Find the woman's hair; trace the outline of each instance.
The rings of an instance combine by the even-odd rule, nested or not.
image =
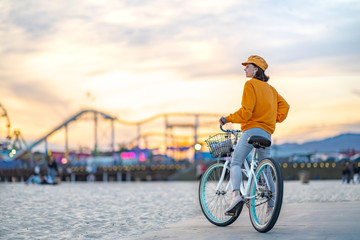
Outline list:
[[[264,71],[258,66],[256,64],[250,63],[253,65],[258,69],[253,77],[254,78],[255,78],[262,81],[267,82],[269,80],[269,76],[265,75]]]

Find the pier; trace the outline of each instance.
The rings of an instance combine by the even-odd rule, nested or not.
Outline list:
[[[85,166],[61,168],[59,171],[59,177],[61,181],[69,181],[73,182],[78,181],[100,181],[104,182],[121,181],[156,181],[179,180],[185,180],[190,181],[199,179],[196,172],[196,165],[177,164],[168,165],[164,164],[152,165],[117,166],[111,166],[97,167],[95,172],[89,171]],[[284,163],[280,164],[284,180],[300,180],[306,182],[310,180],[318,180],[341,179],[342,163],[333,163]],[[17,168],[15,169],[0,169],[0,178],[2,182],[17,182],[26,181],[33,173],[33,169],[25,168]],[[47,175],[47,169],[41,169],[40,175]]]
[[[85,166],[62,168],[59,172],[58,176],[61,181],[69,181],[73,182],[80,181],[100,181],[104,182],[119,181],[166,181],[173,175],[179,171],[186,169],[186,164],[175,164],[173,165],[155,165],[147,166],[143,165],[129,166],[118,166],[98,167],[95,172],[90,172]],[[24,182],[34,173],[32,169],[26,168],[18,168],[14,169],[0,169],[0,178],[2,182]],[[47,175],[46,169],[41,169],[40,175]]]

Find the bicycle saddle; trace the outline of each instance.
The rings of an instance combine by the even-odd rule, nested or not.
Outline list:
[[[252,136],[248,139],[248,143],[253,145],[255,149],[256,148],[265,148],[270,146],[271,145],[271,141],[265,138],[266,137],[258,136]]]

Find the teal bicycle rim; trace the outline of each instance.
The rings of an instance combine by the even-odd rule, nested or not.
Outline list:
[[[269,221],[271,219],[269,219],[263,224],[261,224],[256,213],[256,201],[255,203],[256,197],[255,197],[250,200],[250,210],[254,220],[254,223],[260,227],[262,227],[266,225]],[[256,177],[255,175],[256,182],[257,184],[263,169],[267,166],[269,166],[272,170],[272,168],[271,164],[266,163],[261,166],[261,168],[256,171]],[[256,184],[252,184],[251,189],[251,196],[257,195],[256,194]]]
[[[228,221],[228,220],[233,217],[230,216],[223,219],[219,219],[219,218],[213,215],[208,206],[208,203],[206,202],[205,191],[205,187],[207,184],[210,172],[211,173],[214,168],[218,168],[218,165],[215,165],[206,171],[204,178],[205,180],[203,183],[201,188],[202,194],[202,201],[205,211],[206,215],[215,221],[221,223]],[[225,215],[224,216],[225,218]]]

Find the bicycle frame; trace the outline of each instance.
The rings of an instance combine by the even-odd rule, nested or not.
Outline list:
[[[242,173],[248,178],[248,181],[245,188],[243,180],[240,186],[240,190],[245,199],[250,199],[255,197],[255,195],[249,197],[250,193],[250,189],[251,181],[255,176],[255,170],[257,166],[257,150],[255,147],[251,162],[250,163],[250,168],[247,160],[245,160],[243,166],[245,167],[241,169]],[[224,167],[222,171],[221,177],[217,186],[216,191],[218,192],[223,182],[225,175],[226,171],[229,167],[232,157],[233,153],[230,158],[226,159],[226,161]],[[230,188],[231,180],[230,180],[227,185],[225,191],[227,192]],[[264,176],[265,181],[267,186],[269,187],[269,183],[267,177]],[[257,191],[259,187],[258,186],[257,181],[255,181]]]

